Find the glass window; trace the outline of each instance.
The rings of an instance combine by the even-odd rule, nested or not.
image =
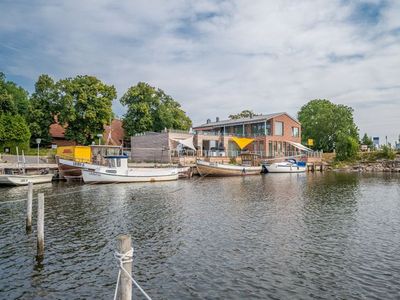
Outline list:
[[[275,122],[274,125],[275,125],[274,128],[274,134],[278,136],[283,136],[283,122]]]
[[[299,128],[297,127],[292,127],[292,136],[295,137],[299,137]]]

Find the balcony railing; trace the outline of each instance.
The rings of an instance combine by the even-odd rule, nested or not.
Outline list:
[[[226,136],[245,137],[255,137],[272,136],[268,133],[266,134],[264,133],[232,133],[224,132],[226,133],[221,132],[205,131],[196,131],[196,134],[200,135],[213,136]]]

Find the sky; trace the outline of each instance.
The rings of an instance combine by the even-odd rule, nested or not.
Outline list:
[[[75,0],[62,1],[46,0],[0,0],[0,69],[8,78],[31,92],[39,75],[45,73],[57,80],[78,75],[93,75],[117,88],[119,98],[130,87],[142,80],[160,88],[177,100],[196,126],[218,116],[221,120],[246,108],[264,114],[284,111],[296,117],[299,109],[311,99],[328,99],[335,103],[351,106],[354,110],[355,121],[360,129],[360,135],[379,136],[382,143],[387,135],[390,143],[398,139],[400,132],[400,0],[347,1],[343,0],[281,1],[235,0],[223,1],[155,0],[137,1]],[[125,110],[116,100],[112,107],[117,115],[122,116]]]

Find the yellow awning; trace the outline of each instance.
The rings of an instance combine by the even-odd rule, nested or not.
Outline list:
[[[241,150],[250,144],[255,140],[253,139],[247,138],[243,138],[233,137],[232,140],[238,145]]]

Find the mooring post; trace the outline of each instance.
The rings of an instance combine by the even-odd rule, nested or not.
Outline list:
[[[120,281],[118,289],[118,298],[116,299],[123,300],[132,300],[132,282],[128,275],[121,269],[121,274]],[[118,252],[122,255],[131,252],[132,247],[131,244],[131,235],[120,235],[117,237],[118,247]],[[127,256],[122,258],[123,262],[122,267],[127,271],[130,276],[132,276],[132,260],[131,256]]]
[[[30,182],[28,184],[28,195],[27,200],[26,219],[26,230],[28,233],[31,232],[32,226],[32,208],[33,190],[33,184],[34,183]]]
[[[37,225],[37,258],[39,259],[43,258],[44,254],[44,194],[39,192],[38,197],[38,204]]]

